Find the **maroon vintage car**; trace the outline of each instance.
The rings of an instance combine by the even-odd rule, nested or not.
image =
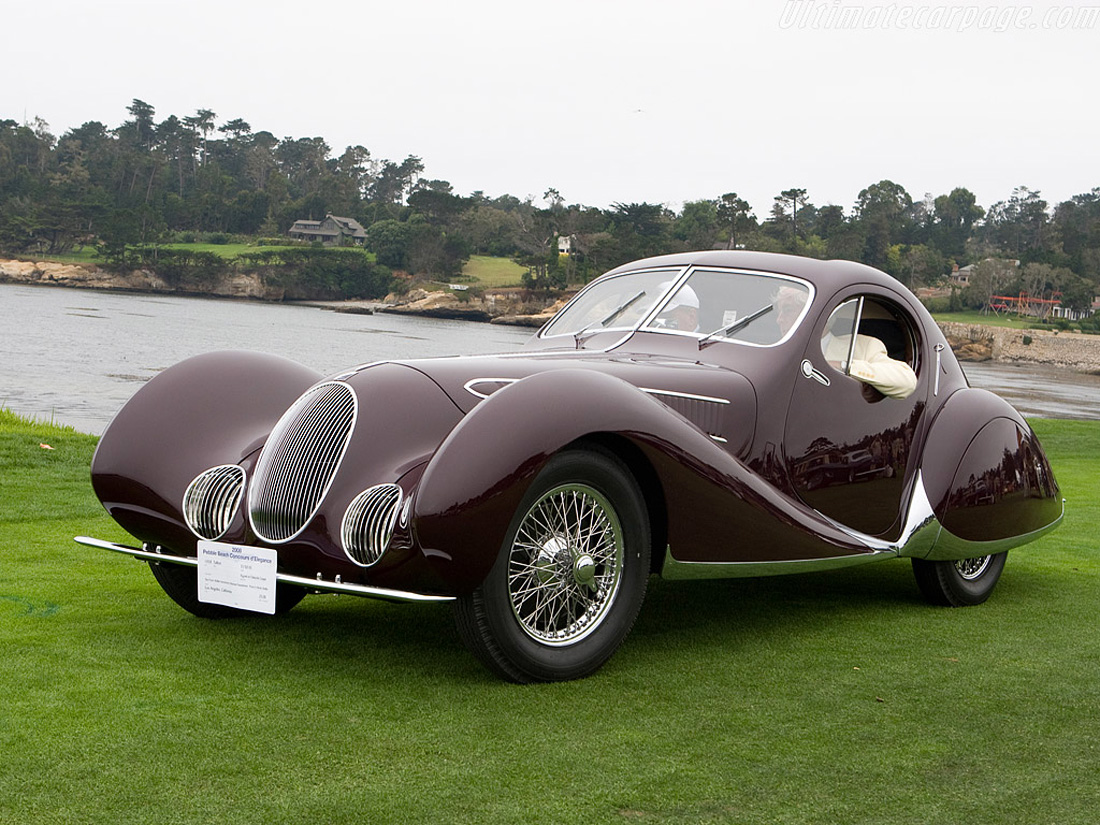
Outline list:
[[[203,617],[288,610],[309,592],[335,592],[400,601],[452,601],[461,636],[488,668],[512,681],[567,680],[592,673],[612,655],[635,623],[651,573],[670,579],[751,576],[827,569],[899,557],[910,557],[921,592],[934,604],[963,605],[984,602],[999,579],[1008,549],[1036,538],[1060,523],[1064,508],[1050,466],[1032,430],[1016,411],[994,394],[970,387],[939,329],[912,293],[883,273],[859,264],[749,252],[700,252],[647,259],[619,267],[590,284],[536,334],[522,354],[369,363],[328,378],[276,356],[242,352],[210,353],[181,363],[154,378],[118,413],[100,442],[92,467],[94,489],[110,514],[143,545],[138,549],[82,537],[78,541],[147,559],[163,590],[184,608]]]

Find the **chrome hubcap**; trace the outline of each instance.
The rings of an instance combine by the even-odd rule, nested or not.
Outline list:
[[[981,557],[956,561],[955,567],[960,576],[965,580],[970,581],[976,580],[984,573],[989,566],[992,560],[992,556],[987,555]]]
[[[508,573],[509,596],[514,614],[524,632],[533,639],[548,645],[565,645],[577,642],[593,632],[606,617],[621,584],[624,551],[622,526],[609,501],[595,489],[583,484],[569,484],[553,488],[532,505],[521,522],[509,554]]]

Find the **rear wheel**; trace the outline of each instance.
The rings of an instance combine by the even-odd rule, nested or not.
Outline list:
[[[182,565],[155,561],[150,563],[150,568],[154,576],[166,594],[181,607],[191,613],[202,618],[217,619],[256,614],[250,611],[204,602],[198,600],[198,568]],[[280,583],[276,587],[276,615],[286,613],[300,602],[306,594],[305,590],[297,586]]]
[[[631,630],[644,598],[650,563],[650,537],[648,516],[640,489],[627,468],[613,455],[599,449],[565,451],[553,457],[531,485],[512,521],[495,565],[481,586],[454,604],[459,633],[472,652],[498,675],[515,682],[557,681],[579,678],[591,674],[608,660]]]
[[[957,561],[929,561],[918,559],[912,559],[914,574],[921,592],[930,603],[943,606],[968,606],[980,604],[988,599],[997,583],[1005,565],[1007,552]]]

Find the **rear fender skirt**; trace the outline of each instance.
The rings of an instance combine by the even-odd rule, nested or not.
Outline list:
[[[288,359],[254,352],[230,351],[204,354],[179,363],[151,379],[120,409],[101,439],[92,462],[93,488],[110,515],[132,534],[146,541],[175,546],[196,540],[183,523],[180,507],[187,486],[201,472],[215,465],[239,463],[261,446],[273,425],[298,396],[322,377],[318,373]]]
[[[668,505],[669,543],[677,559],[691,561],[777,560],[871,552],[866,546],[817,513],[778,493],[699,429],[664,404],[620,378],[589,370],[558,370],[532,375],[497,391],[475,408],[448,436],[427,466],[413,503],[415,536],[429,562],[459,593],[477,586],[495,560],[517,507],[534,477],[554,453],[587,435],[618,434],[638,446],[656,470]]]
[[[934,421],[925,446],[922,466],[929,502],[944,531],[936,551],[954,556],[969,546],[995,548],[1007,543],[1020,544],[1040,535],[1061,520],[1063,508],[1059,499],[1059,490],[1049,463],[1033,431],[1012,407],[992,393],[976,389],[963,389],[952,395]],[[948,550],[951,543],[962,549]]]

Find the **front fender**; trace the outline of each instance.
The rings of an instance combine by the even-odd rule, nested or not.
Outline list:
[[[669,416],[668,409],[622,379],[588,370],[570,369],[538,373],[496,391],[468,414],[441,444],[425,470],[412,505],[416,538],[428,560],[460,589],[473,589],[484,579],[496,558],[513,515],[534,477],[555,452],[582,437],[596,432],[625,432],[652,429],[655,421]]]
[[[536,374],[497,391],[467,415],[442,444],[428,464],[412,504],[415,534],[422,551],[441,577],[461,592],[480,585],[497,557],[518,505],[538,472],[555,452],[588,435],[615,434],[632,442],[652,465],[668,503],[668,540],[677,559],[704,561],[794,557],[800,558],[862,552],[867,550],[821,517],[779,493],[682,416],[622,379],[596,371],[565,369]]]
[[[170,546],[195,541],[183,522],[180,510],[187,485],[202,471],[216,465],[238,463],[261,446],[277,420],[301,393],[320,379],[320,374],[288,359],[254,352],[229,351],[204,354],[184,361],[160,373],[141,388],[115,416],[98,444],[91,467],[93,489],[111,516],[130,533],[141,540]]]

